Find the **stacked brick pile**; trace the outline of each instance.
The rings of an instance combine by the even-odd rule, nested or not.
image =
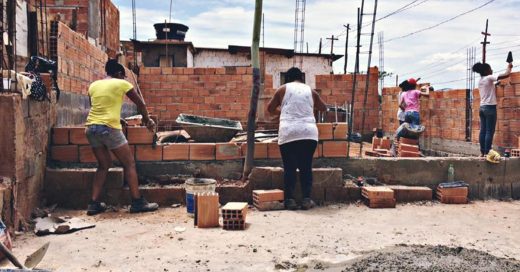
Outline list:
[[[391,140],[387,137],[380,138],[376,137],[372,137],[372,150],[369,150],[365,151],[365,155],[373,157],[389,157],[391,156],[390,152],[391,144],[392,144]]]
[[[362,194],[367,204],[371,208],[395,208],[396,204],[396,200],[394,196],[394,191],[389,188],[380,186],[374,187],[368,187],[366,186],[362,188]]]
[[[421,157],[421,154],[419,148],[419,141],[414,139],[410,139],[401,137],[398,142],[397,140],[396,143],[396,156],[399,157]]]
[[[261,211],[274,210],[284,209],[283,199],[284,201],[284,191],[277,189],[273,189],[271,190],[253,190],[253,203],[256,208]]]
[[[252,83],[252,68],[246,67],[206,68],[199,68],[145,67],[140,70],[139,83],[145,100],[153,112],[157,114],[163,125],[174,124],[175,120],[180,113],[192,114],[210,117],[226,118],[246,122],[249,110],[250,98]],[[266,74],[265,83],[265,95],[272,95],[272,76]],[[265,109],[258,109],[259,113]]]
[[[437,198],[438,198],[441,203],[448,204],[467,204],[468,202],[468,187],[448,188],[442,188],[438,187],[436,191]]]
[[[346,103],[350,103],[352,99],[352,94],[353,74],[347,74],[345,75],[316,75],[316,88],[320,93],[321,96],[328,105],[335,105],[342,106]],[[365,126],[364,131],[368,132],[377,127],[379,123],[379,111],[378,78],[378,71],[377,66],[369,69],[370,74],[370,78],[365,115]],[[354,131],[361,131],[364,97],[365,93],[366,75],[358,75],[357,79],[358,85],[355,95],[354,102],[354,115],[353,126]]]
[[[223,206],[221,210],[223,222],[223,229],[228,230],[244,230],[246,225],[246,217],[247,213],[248,203],[242,202],[230,202]]]

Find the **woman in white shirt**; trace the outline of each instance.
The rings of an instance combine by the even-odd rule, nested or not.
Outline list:
[[[479,137],[481,156],[485,156],[491,150],[496,123],[497,115],[497,110],[496,106],[497,104],[495,82],[502,79],[509,77],[512,67],[512,62],[508,65],[505,73],[497,76],[494,76],[490,65],[486,63],[479,63],[474,64],[472,68],[473,72],[479,73],[481,76],[478,87],[480,96],[480,108],[479,112],[480,120],[480,133]]]
[[[302,209],[310,209],[316,205],[311,198],[312,182],[312,161],[318,142],[318,131],[314,114],[315,110],[325,111],[327,107],[316,91],[311,90],[310,86],[303,83],[303,75],[300,69],[293,67],[286,72],[286,83],[278,89],[269,103],[267,110],[271,115],[280,115],[280,120],[278,138],[278,142],[282,157],[284,169],[284,184],[285,206],[287,209],[294,210],[298,208],[293,194],[296,181],[296,170],[299,169],[303,196]]]

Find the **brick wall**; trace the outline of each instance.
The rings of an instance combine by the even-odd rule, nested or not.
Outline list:
[[[427,127],[423,137],[443,138],[449,140],[457,140],[464,141],[466,138],[466,90],[453,90],[444,92],[432,92],[428,98],[421,98],[421,110],[420,115],[422,124]],[[394,87],[392,88],[384,88],[382,102],[383,130],[388,133],[393,134],[400,124],[397,119],[398,99],[398,95],[400,88]]]
[[[0,157],[0,178],[3,182],[2,187],[6,188],[11,195],[11,201],[6,203],[4,198],[2,218],[8,225],[17,227],[22,219],[28,219],[32,210],[40,204],[44,175],[45,171],[50,130],[55,118],[55,103],[43,102],[22,99],[20,94],[0,94],[0,113],[3,129],[0,135],[0,149],[2,153]]]
[[[108,55],[101,49],[92,44],[81,34],[72,30],[63,23],[58,22],[58,39],[55,40],[57,50],[58,72],[57,77],[59,86],[62,92],[62,96],[58,104],[57,124],[61,126],[69,125],[82,124],[85,122],[90,106],[87,94],[89,85],[94,81],[104,78],[106,75],[104,68]],[[135,106],[130,103],[126,103],[123,108],[123,116],[131,115],[135,113]],[[127,80],[135,86],[137,77],[130,70],[126,69]]]
[[[335,102],[339,107],[351,102],[352,94],[353,74],[347,74],[345,75],[316,75],[316,87],[322,97],[328,105],[334,106]],[[373,130],[373,128],[378,127],[379,113],[378,77],[378,69],[376,67],[370,69],[370,80],[365,115],[365,133]],[[358,85],[355,96],[353,128],[356,132],[361,131],[362,113],[364,98],[364,93],[366,81],[366,75],[360,75],[357,77]]]
[[[148,107],[156,114],[163,125],[171,124],[180,113],[184,113],[237,120],[243,122],[247,121],[252,83],[252,68],[240,67],[216,68],[173,68],[169,67],[159,68],[147,68],[143,67],[140,71],[139,84]],[[271,76],[266,76],[266,95],[273,95],[273,89],[268,87],[273,85]],[[258,112],[264,110],[259,108]]]
[[[55,0],[47,0],[47,15],[50,20],[58,19],[72,29],[84,37],[89,37],[95,40],[98,44],[106,47],[106,51],[111,57],[115,57],[115,53],[119,51],[119,43],[120,19],[119,11],[115,5],[109,0],[95,1],[88,1],[66,0],[61,1]],[[103,14],[104,14],[106,28],[105,26],[104,30],[101,20]]]
[[[518,148],[519,146],[518,136],[520,136],[520,123],[517,121],[520,120],[520,72],[511,73],[510,79],[502,80],[500,85],[497,88],[497,118],[496,131],[493,144],[498,146]],[[473,116],[472,139],[474,142],[478,142],[479,128],[480,123],[479,116],[480,98],[478,90],[473,91],[474,96],[473,107]]]
[[[445,140],[460,141],[466,141],[466,106],[466,90],[452,90],[443,92],[432,92],[428,98],[421,98],[421,123],[426,126],[426,131],[423,135],[423,139],[436,138]],[[503,81],[497,88],[497,120],[496,131],[493,144],[496,146],[507,147],[518,147],[518,135],[520,135],[520,126],[517,121],[520,119],[520,73],[512,73],[511,78]],[[400,89],[397,87],[383,88],[382,109],[383,129],[385,133],[392,134],[395,132],[398,126],[397,113],[398,104],[397,97]],[[471,129],[471,143],[478,143],[479,139],[480,123],[479,115],[480,99],[478,89],[474,89],[473,94]]]

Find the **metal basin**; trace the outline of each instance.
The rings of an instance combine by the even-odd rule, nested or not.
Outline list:
[[[191,138],[197,142],[228,142],[240,131],[242,131],[242,127],[241,122],[227,119],[206,117],[186,114],[180,114],[176,120],[177,123],[181,125],[184,130],[189,134]]]

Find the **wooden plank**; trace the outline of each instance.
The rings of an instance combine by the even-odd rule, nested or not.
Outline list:
[[[203,194],[197,194],[196,199],[196,220],[198,228],[206,228],[219,227],[219,197],[218,193],[205,193]]]

